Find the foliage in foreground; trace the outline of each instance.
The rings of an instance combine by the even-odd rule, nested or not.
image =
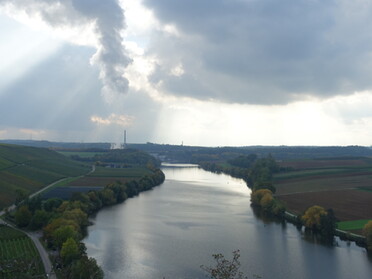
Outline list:
[[[237,251],[233,251],[233,256],[232,260],[226,259],[221,253],[212,255],[216,263],[216,265],[212,267],[208,266],[201,265],[201,269],[205,271],[208,277],[212,279],[248,279],[248,277],[243,274],[240,270],[241,264],[239,260],[240,256],[240,250],[235,250]],[[256,278],[262,278],[257,275],[252,275]]]

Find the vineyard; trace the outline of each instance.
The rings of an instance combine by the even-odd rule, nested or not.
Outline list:
[[[21,278],[45,278],[45,274],[42,262],[32,240],[23,233],[4,225],[0,225],[0,279]]]

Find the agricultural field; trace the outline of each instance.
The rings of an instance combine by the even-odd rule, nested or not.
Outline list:
[[[91,166],[78,162],[72,160],[54,151],[42,148],[29,147],[16,145],[0,144],[0,210],[5,207],[14,203],[17,196],[17,192],[21,191],[27,194],[31,194],[55,181],[65,177],[84,175],[90,170]]]
[[[340,222],[341,228],[360,233],[362,221],[368,220],[372,219],[372,162],[371,158],[334,158],[330,159],[302,160],[280,162],[280,166],[288,170],[274,175],[274,184],[277,190],[275,195],[286,204],[289,211],[299,214],[303,213],[308,207],[315,205],[319,205],[327,209],[333,209],[337,218]]]
[[[369,220],[368,219],[366,220],[361,220],[351,221],[347,221],[339,222],[338,224],[338,228],[342,230],[348,230],[353,231],[358,230],[362,230],[364,226],[368,223]]]
[[[144,167],[131,167],[121,168],[101,167],[96,167],[95,172],[92,173],[87,176],[94,177],[122,177],[135,178],[139,178],[146,175],[151,175],[152,171]]]
[[[60,186],[62,187],[57,187],[45,193],[43,193],[42,198],[45,199],[53,198],[57,197],[61,199],[67,200],[71,198],[71,196],[75,193],[83,193],[91,191],[98,191],[103,189],[105,187],[99,186],[88,186],[90,187],[84,186]]]
[[[26,274],[33,278],[46,278],[44,268],[38,252],[31,239],[23,233],[4,225],[0,225],[0,278],[3,279],[24,278]]]
[[[114,182],[119,181],[122,183],[132,180],[140,179],[142,177],[146,175],[151,175],[152,173],[150,170],[144,167],[136,167],[118,168],[96,167],[95,172],[88,175],[72,181],[65,186],[74,186],[83,187],[81,186],[90,187],[95,187],[99,186],[103,187],[111,183],[116,183]]]
[[[303,213],[309,206],[318,205],[327,209],[331,207],[334,211],[337,218],[341,221],[348,221],[366,219],[372,219],[372,192],[367,192],[349,189],[351,190],[322,191],[317,192],[295,193],[297,194],[282,195],[276,196],[281,200],[285,202],[290,210],[298,214]]]
[[[292,168],[293,170],[310,169],[321,169],[344,168],[355,168],[359,169],[364,168],[372,168],[372,158],[362,157],[340,157],[338,158],[314,159],[295,160],[291,160],[285,161],[280,162],[280,166],[283,167]]]
[[[142,177],[147,175],[151,175],[152,171],[144,167],[134,167],[118,168],[102,167],[96,166],[95,171],[87,175],[74,178],[68,179],[56,185],[52,189],[48,190],[43,193],[43,197],[44,199],[56,197],[64,199],[69,199],[73,193],[78,192],[87,192],[91,190],[96,191],[103,189],[106,186],[113,183],[119,182],[123,184],[126,182],[133,180],[138,180]]]
[[[57,152],[63,155],[68,157],[75,156],[79,156],[81,158],[93,158],[97,155],[101,155],[105,153],[103,152],[98,152],[80,151],[59,151]]]
[[[280,167],[289,169],[287,171],[279,173],[274,176],[274,182],[278,195],[285,194],[298,193],[329,190],[352,189],[363,187],[367,188],[372,186],[372,160],[369,158],[352,158],[348,159],[344,158],[333,158],[331,159],[322,159],[306,160],[286,161],[280,162]]]

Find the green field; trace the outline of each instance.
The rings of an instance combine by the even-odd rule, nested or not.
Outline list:
[[[23,233],[19,231],[3,225],[0,225],[0,278],[4,279],[21,278],[25,278],[26,274],[33,278],[46,278],[44,268],[38,252],[31,239]]]
[[[68,157],[73,156],[79,156],[81,158],[93,158],[97,155],[101,155],[105,153],[103,152],[92,152],[74,151],[59,151],[57,152],[63,155]]]
[[[370,192],[372,192],[372,186],[368,187],[358,187],[358,190]]]
[[[355,169],[339,168],[334,169],[330,168],[328,168],[323,169],[309,169],[293,171],[289,171],[284,173],[279,173],[275,175],[275,182],[278,182],[282,180],[297,178],[302,178],[306,177],[319,176],[334,174],[339,174],[352,173],[356,171]]]
[[[369,220],[356,220],[354,221],[350,221],[338,222],[337,225],[338,229],[343,230],[349,231],[350,230],[362,230],[365,225]]]
[[[54,151],[43,148],[28,147],[15,145],[0,144],[0,209],[10,205],[15,202],[17,191],[21,191],[30,194],[56,181],[65,177],[70,177],[79,176],[85,174],[90,170],[91,166],[86,164],[74,161]]]
[[[134,177],[134,178],[152,174],[152,171],[144,167],[136,167],[118,168],[100,167],[96,167],[96,171],[88,175],[91,177],[130,177],[130,178]]]
[[[152,174],[152,171],[144,167],[138,167],[116,168],[96,167],[96,171],[86,176],[83,176],[77,179],[74,179],[67,183],[60,186],[74,186],[83,187],[81,186],[89,187],[93,187],[100,186],[104,187],[109,184],[114,183],[120,181],[122,184],[131,180],[139,180],[141,177]]]

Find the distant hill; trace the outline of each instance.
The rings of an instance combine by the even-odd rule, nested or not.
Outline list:
[[[54,151],[44,148],[40,148],[25,146],[5,144],[0,144],[0,209],[13,203],[17,196],[17,192],[31,194],[51,183],[65,177],[78,176],[87,173],[91,169],[89,165],[74,161]]]
[[[55,149],[110,149],[111,145],[110,143],[86,143],[64,142],[54,142],[42,140],[41,141],[35,140],[16,140],[11,139],[7,140],[0,140],[0,143],[19,145],[37,147]]]
[[[197,163],[209,161],[221,161],[230,160],[242,155],[256,154],[259,157],[265,157],[271,154],[276,160],[301,159],[332,158],[333,157],[372,157],[372,148],[363,146],[253,146],[231,147],[204,147],[190,146],[172,145],[147,143],[148,144],[130,144],[129,147],[145,151],[157,156],[159,158],[164,161],[169,161],[187,163]]]
[[[150,143],[142,144],[128,143],[127,148],[136,149],[144,151],[154,155],[163,161],[171,162],[194,163],[198,163],[204,161],[212,161],[227,160],[235,158],[241,155],[255,154],[259,157],[265,157],[270,154],[277,160],[300,159],[331,158],[329,157],[372,157],[372,148],[364,146],[252,146],[230,147],[226,146],[218,147],[210,147],[178,145],[162,144]],[[111,143],[90,143],[56,142],[28,140],[0,140],[0,142],[12,144],[49,148],[59,150],[71,150],[75,151],[80,150],[103,151],[111,149]]]

